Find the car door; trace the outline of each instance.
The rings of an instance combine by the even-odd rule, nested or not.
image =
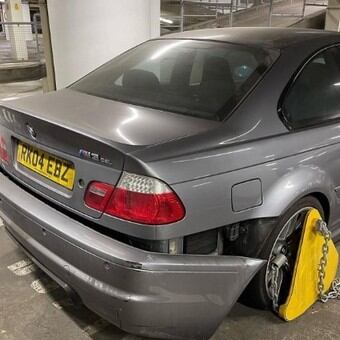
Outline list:
[[[336,194],[336,198],[335,202],[330,202],[333,206],[331,219],[334,224],[339,224],[340,220],[340,211],[339,207],[340,201],[340,46],[334,46],[324,49],[317,53],[307,61],[305,65],[300,69],[292,82],[289,86],[279,106],[279,112],[283,121],[290,130],[292,139],[303,141],[300,147],[302,156],[299,162],[298,166],[303,167],[311,167],[325,178],[329,184],[328,190],[334,190]]]

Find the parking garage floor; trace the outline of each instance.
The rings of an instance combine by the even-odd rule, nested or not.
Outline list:
[[[90,339],[97,340],[137,340],[142,338],[127,334],[103,320],[83,306],[76,306],[68,298],[63,290],[27,259],[24,253],[20,251],[7,235],[0,220],[0,340],[69,340],[73,339],[82,340]],[[340,339],[340,301],[332,301],[326,304],[318,303],[302,317],[294,322],[285,323],[268,311],[260,311],[237,304],[223,322],[212,338],[214,340],[228,339],[233,340],[309,340],[313,339],[324,340]],[[17,97],[42,92],[40,82],[30,82],[4,85],[0,85],[0,101],[10,97]]]

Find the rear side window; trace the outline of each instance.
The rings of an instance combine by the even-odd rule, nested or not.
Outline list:
[[[320,53],[311,60],[303,69],[289,90],[284,100],[282,108],[285,119],[292,128],[301,128],[324,123],[340,117],[340,47],[332,47]]]
[[[226,116],[244,96],[273,62],[277,55],[276,51],[269,51],[261,49],[231,44],[206,41],[184,40],[170,40],[166,39],[147,42],[121,55],[83,78],[73,85],[70,89],[109,99],[183,114],[213,120],[223,120]]]

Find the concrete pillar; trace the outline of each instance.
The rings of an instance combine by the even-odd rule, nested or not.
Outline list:
[[[2,20],[3,22],[7,22],[8,21],[7,18],[6,7],[4,3],[2,5]],[[4,25],[4,28],[3,28],[5,32],[6,40],[9,40],[9,35],[8,26]]]
[[[27,3],[22,3],[23,19],[24,22],[31,22],[29,4]],[[30,25],[24,26],[25,28],[25,37],[26,41],[30,41],[33,40],[32,26]]]
[[[9,36],[11,45],[12,55],[14,59],[23,61],[28,59],[28,53],[26,41],[26,36],[25,31],[27,28],[27,26],[12,25],[8,26]],[[23,22],[23,10],[21,0],[7,0],[5,4],[6,14],[8,22]]]
[[[46,92],[57,90],[56,89],[55,73],[53,55],[51,41],[51,37],[49,20],[46,0],[39,0],[39,13],[40,11],[42,30],[43,36],[44,54],[45,58],[46,74],[46,78],[43,78],[43,91]]]
[[[340,0],[329,0],[328,2],[328,6],[326,11],[325,28],[327,30],[336,31],[340,32]]]
[[[88,0],[47,0],[47,5],[53,51],[54,66],[57,88],[65,87],[104,63],[126,50],[148,39],[159,36],[160,32],[160,0],[102,0],[98,1]]]

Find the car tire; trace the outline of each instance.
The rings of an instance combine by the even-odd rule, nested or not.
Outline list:
[[[273,309],[272,304],[272,300],[269,295],[266,283],[266,279],[267,267],[275,244],[281,232],[294,215],[306,208],[317,208],[323,219],[324,217],[324,211],[322,206],[316,198],[312,196],[308,196],[303,198],[293,205],[279,218],[278,223],[261,250],[259,258],[267,260],[268,262],[256,275],[250,283],[245,291],[240,298],[240,302],[248,306],[260,309]],[[286,287],[288,284],[288,289],[286,289],[286,296],[288,293],[290,282],[286,282]],[[300,240],[302,227],[300,231],[300,236],[297,235]],[[291,259],[294,261],[292,267],[294,268],[295,259]],[[298,243],[296,247],[298,249]],[[282,304],[285,301],[281,301]]]

